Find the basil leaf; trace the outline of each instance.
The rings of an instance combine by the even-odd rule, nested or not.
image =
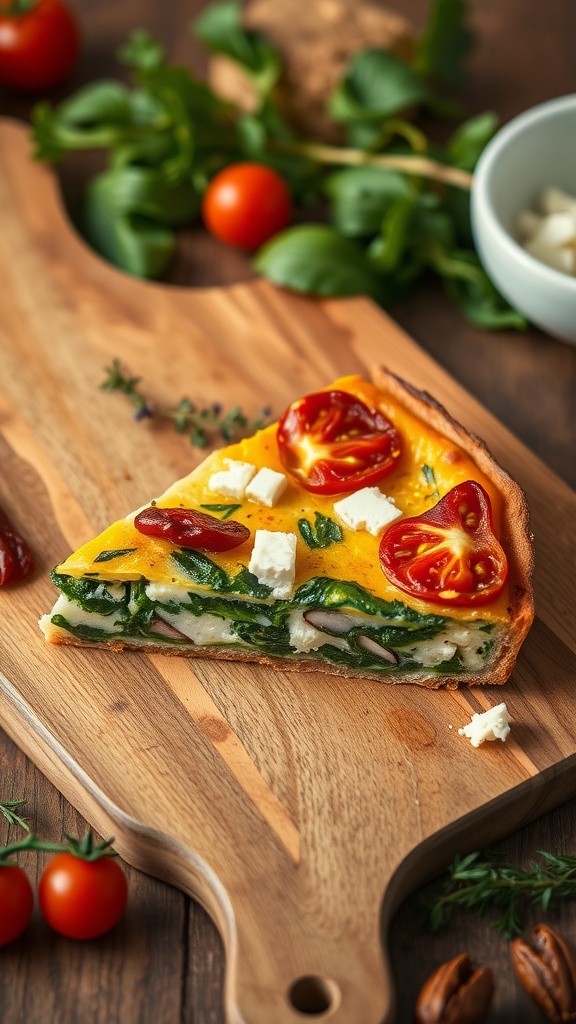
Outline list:
[[[331,217],[336,228],[345,235],[355,237],[371,235],[379,231],[383,217],[398,198],[412,195],[413,189],[407,176],[386,168],[359,166],[334,173],[325,181],[325,191],[332,201]]]
[[[419,41],[414,67],[421,74],[451,85],[460,85],[464,78],[463,63],[472,45],[473,36],[466,24],[467,6],[466,0],[431,0],[425,30]]]
[[[131,98],[131,92],[127,86],[114,80],[104,80],[86,86],[82,88],[58,107],[58,116],[62,124],[69,126],[89,126],[100,123],[123,125],[133,123],[133,106]]]
[[[448,140],[446,147],[446,158],[450,164],[468,171],[473,171],[483,150],[495,133],[499,124],[499,119],[497,115],[491,112],[484,112],[466,121],[458,127]]]
[[[335,543],[339,543],[343,541],[343,533],[341,527],[333,520],[319,512],[315,512],[315,523],[313,527],[307,519],[300,519],[298,522],[298,528],[302,538],[310,549],[326,548]]]
[[[251,79],[258,93],[263,97],[268,95],[278,80],[281,70],[280,56],[264,36],[256,32],[244,29],[241,22],[241,5],[239,0],[225,0],[207,7],[196,20],[194,24],[194,33],[211,51],[225,55],[240,65]]]
[[[367,49],[357,54],[349,64],[344,77],[329,101],[329,111],[334,119],[347,127],[350,143],[362,146],[369,145],[372,132],[372,143],[375,147],[380,136],[381,122],[412,106],[420,104],[430,98],[430,91],[420,76],[402,60],[390,51],[375,49]]]
[[[523,316],[511,307],[494,286],[483,269],[476,255],[470,251],[456,250],[450,253],[439,254],[434,263],[435,268],[442,278],[445,289],[470,322],[476,326],[492,329],[524,329],[528,323]]]
[[[138,549],[136,548],[130,548],[126,549],[121,549],[102,551],[94,558],[94,563],[109,561],[128,554],[132,553]]]
[[[343,237],[333,228],[312,224],[293,227],[277,235],[260,249],[254,261],[255,268],[266,277],[278,285],[306,293],[322,296],[366,294],[378,301],[384,298],[385,285],[372,270],[362,250],[351,240]]]

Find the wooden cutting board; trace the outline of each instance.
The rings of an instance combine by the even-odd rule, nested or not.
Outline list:
[[[572,542],[576,496],[479,405],[375,306],[364,300],[308,301],[259,282],[201,292],[136,281],[110,267],[91,253],[67,222],[51,172],[30,162],[28,135],[20,125],[0,123],[0,259],[3,285],[0,306],[0,502],[30,540],[40,566],[32,581],[0,591],[0,723],[99,832],[114,836],[124,859],[198,897],[220,926],[227,950],[226,1010],[230,1024],[288,1024],[311,1017],[339,1024],[378,1024],[393,1017],[393,995],[384,951],[390,914],[409,889],[433,875],[453,853],[491,842],[576,792],[574,553]],[[537,553],[537,617],[510,682],[503,688],[444,693],[305,673],[282,673],[251,665],[50,647],[35,625],[55,597],[47,572],[74,548],[112,521],[150,499],[204,456],[168,427],[132,419],[124,398],[99,391],[105,368],[117,356],[158,404],[172,404],[184,394],[202,403],[217,400],[255,414],[268,402],[279,414],[290,400],[339,376],[383,364],[435,395],[465,425],[479,434],[528,493]],[[510,740],[473,749],[457,732],[472,714],[505,698],[514,721]]]

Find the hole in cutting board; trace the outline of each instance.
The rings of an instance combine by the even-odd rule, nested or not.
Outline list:
[[[295,980],[290,987],[288,993],[288,999],[291,1006],[301,1015],[315,1017],[325,1016],[328,1012],[336,1009],[339,1001],[340,992],[335,983],[319,976],[309,975]]]

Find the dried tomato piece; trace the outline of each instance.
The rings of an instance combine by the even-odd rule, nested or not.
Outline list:
[[[165,539],[181,546],[209,552],[219,552],[228,550],[238,546],[250,538],[250,530],[246,526],[234,520],[223,521],[206,513],[194,510],[179,508],[163,508],[156,506],[150,506],[142,511],[135,517],[134,524],[137,530],[144,534]]]
[[[30,550],[25,540],[15,529],[2,509],[0,507],[0,586],[19,581],[32,573],[35,568],[35,563]]]

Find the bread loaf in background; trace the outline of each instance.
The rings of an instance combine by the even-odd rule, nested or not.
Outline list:
[[[328,99],[338,84],[351,57],[363,49],[375,47],[389,50],[409,61],[414,53],[415,31],[401,15],[366,0],[315,0],[307,3],[302,0],[248,0],[243,10],[243,25],[265,35],[280,53],[283,63],[283,74],[276,88],[276,99],[288,123],[302,135],[331,143],[342,141],[340,128],[326,115]],[[209,79],[212,86],[220,95],[248,111],[254,110],[258,101],[250,82],[241,67],[228,58],[217,56],[210,61]]]

